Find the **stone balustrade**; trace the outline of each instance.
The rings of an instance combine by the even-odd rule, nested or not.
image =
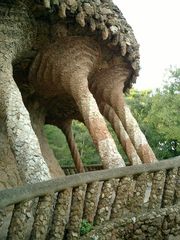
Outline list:
[[[180,157],[170,159],[161,161],[156,163],[146,164],[103,170],[94,171],[71,175],[48,181],[0,191],[0,239],[25,239],[29,237],[33,239],[73,239],[127,239],[127,236],[132,237],[128,239],[144,239],[146,237],[154,237],[157,230],[159,238],[153,239],[167,239],[168,234],[175,235],[180,234],[180,205],[179,207],[180,186],[179,172],[180,166]],[[81,223],[83,219],[89,220],[93,226],[93,230],[85,235],[80,236]],[[96,200],[91,203],[88,199],[93,199],[96,195]],[[111,188],[116,189],[115,194],[110,192]]]

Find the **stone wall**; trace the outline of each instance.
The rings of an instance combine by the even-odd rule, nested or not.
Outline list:
[[[101,226],[94,227],[94,229],[90,233],[86,235],[81,237],[81,239],[86,240],[110,240],[121,239],[125,240],[134,239],[138,240],[149,239],[157,240],[172,239],[170,240],[180,239],[180,205],[174,205],[174,206],[141,214],[133,217],[120,219],[116,219],[112,221],[107,222]]]

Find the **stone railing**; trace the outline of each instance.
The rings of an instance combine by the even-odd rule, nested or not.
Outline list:
[[[180,156],[172,159],[166,160],[151,164],[146,164],[106,170],[93,171],[64,177],[49,181],[0,191],[0,223],[1,228],[6,227],[6,231],[7,239],[27,239],[31,236],[31,239],[63,239],[64,235],[68,239],[86,239],[87,236],[80,236],[80,231],[82,219],[88,220],[94,227],[93,231],[96,236],[96,231],[100,226],[104,226],[108,223],[109,226],[125,226],[125,222],[117,223],[117,219],[124,219],[131,224],[131,230],[135,229],[133,219],[144,219],[144,223],[148,221],[154,221],[158,215],[161,220],[161,224],[164,229],[169,231],[163,231],[162,239],[174,229],[176,224],[176,231],[174,230],[173,234],[179,233],[180,226],[177,220],[180,218],[179,204],[180,200]],[[167,223],[167,217],[173,218],[174,224],[169,226]],[[94,239],[93,236],[88,235],[87,239]],[[104,237],[101,235],[99,239],[112,239]],[[118,236],[119,233],[115,233],[112,227],[112,232]],[[103,233],[108,232],[103,227]],[[126,239],[118,237],[113,239]],[[146,228],[148,224],[142,224]],[[11,206],[14,205],[13,212]],[[138,232],[142,232],[141,228]],[[0,236],[2,231],[0,229]]]
[[[75,166],[63,165],[65,166],[61,166],[61,167],[66,175],[70,175],[77,174],[78,172]],[[94,171],[101,170],[103,169],[103,165],[101,164],[92,164],[90,165],[84,165],[84,168],[85,172]]]

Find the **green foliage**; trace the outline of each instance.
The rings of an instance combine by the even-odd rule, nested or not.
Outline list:
[[[54,126],[50,125],[45,125],[44,130],[44,132],[48,139],[48,142],[50,146],[53,151],[56,158],[59,162],[61,166],[64,165],[73,165],[73,162],[68,145],[66,139],[64,135],[60,129]]]
[[[84,125],[84,124],[77,121],[73,121],[73,123],[72,127],[76,143],[77,143],[78,149],[80,153],[81,158],[84,164],[96,164],[100,163],[100,159],[96,149],[92,141],[92,139],[87,129]]]
[[[100,163],[100,159],[98,154],[93,143],[89,134],[85,126],[81,123],[77,121],[74,121],[72,125],[72,129],[74,134],[75,140],[76,141],[81,158],[84,164],[96,164]],[[44,130],[46,136],[47,136],[49,144],[61,166],[68,165],[74,165],[73,161],[67,142],[65,137],[61,130],[54,126],[50,125],[45,125]]]
[[[80,234],[81,236],[84,235],[89,232],[93,229],[93,225],[90,223],[85,219],[83,219],[81,223]]]
[[[180,113],[180,100],[180,69],[172,70],[171,68],[170,72],[170,76],[168,76],[169,81],[166,80],[164,85],[162,89],[158,89],[155,94],[152,100],[152,105],[151,110],[150,110],[148,115],[148,119],[151,124],[156,124],[156,128],[159,134],[163,135],[166,139],[166,140],[170,139],[179,141],[180,143]]]
[[[127,98],[127,100],[135,117],[139,123],[158,159],[162,159],[171,157],[176,156],[180,154],[180,118],[178,113],[180,112],[180,69],[175,69],[171,68],[168,73],[167,78],[164,82],[164,84],[161,89],[157,89],[155,93],[153,93],[150,91],[138,91],[133,89],[130,94]]]

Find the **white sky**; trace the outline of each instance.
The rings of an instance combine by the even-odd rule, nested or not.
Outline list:
[[[137,80],[137,84],[133,87],[140,89],[155,88],[160,87],[162,82],[165,71],[171,65],[175,66],[180,67],[180,0],[113,0],[122,12],[124,16],[132,27],[137,40],[140,45],[141,67],[140,76]]]

